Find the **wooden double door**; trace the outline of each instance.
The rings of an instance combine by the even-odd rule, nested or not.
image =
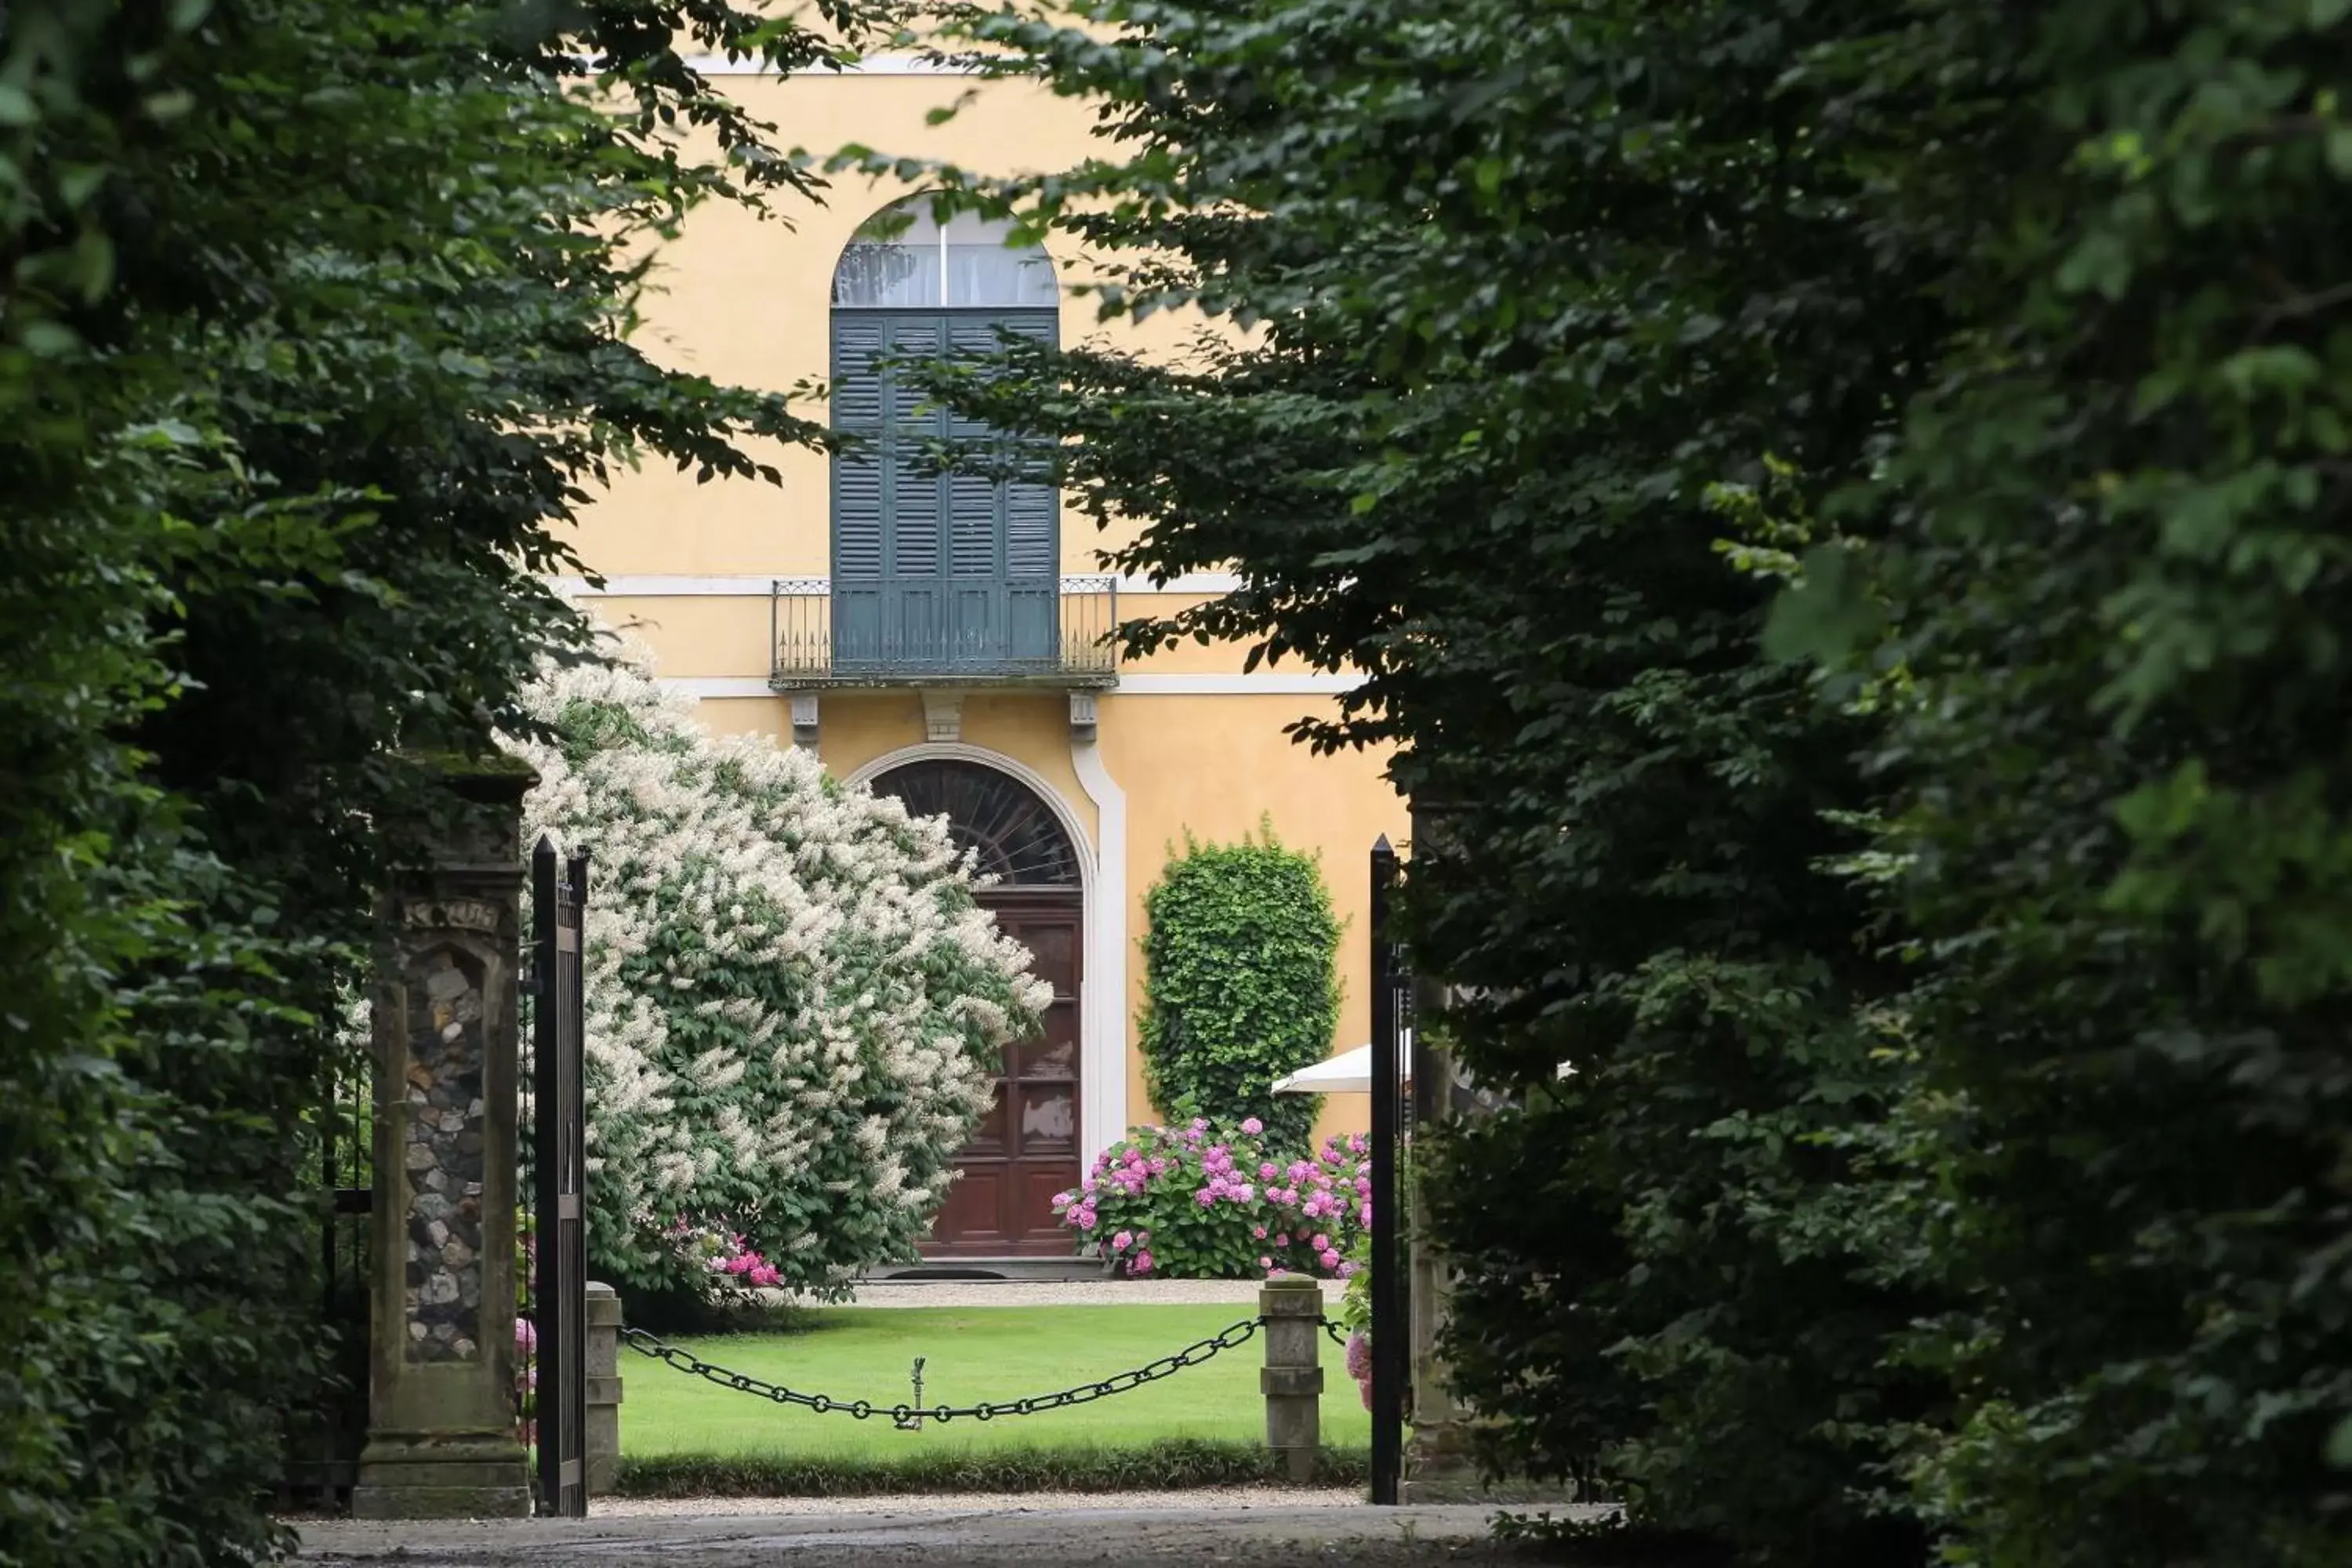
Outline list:
[[[1075,1236],[1059,1223],[1051,1203],[1055,1194],[1078,1185],[1082,1170],[1080,1007],[1083,975],[1083,898],[1078,889],[1002,887],[978,891],[977,900],[994,913],[1002,930],[1031,952],[1034,975],[1053,984],[1053,998],[1037,1035],[1007,1047],[990,1111],[956,1162],[959,1173],[922,1253],[936,1259],[1069,1256],[1076,1250]]]

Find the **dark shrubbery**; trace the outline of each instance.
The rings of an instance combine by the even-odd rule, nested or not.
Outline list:
[[[241,1563],[279,1543],[264,1507],[280,1453],[281,1416],[321,1363],[309,1134],[331,1065],[327,1018],[372,938],[368,911],[386,866],[420,852],[434,790],[411,756],[482,751],[541,651],[577,649],[573,624],[538,577],[575,564],[555,531],[613,461],[640,451],[717,475],[758,472],[732,438],[800,432],[782,403],[662,371],[622,342],[642,274],[626,240],[747,181],[803,183],[785,160],[682,159],[661,132],[679,114],[740,148],[761,129],[684,74],[668,29],[634,5],[599,8],[559,53],[513,6],[326,5],[309,0],[21,0],[0,19],[0,1561],[25,1568]],[[625,114],[593,111],[561,79],[577,50],[602,56]],[[757,17],[708,5],[677,47],[712,49],[754,31]],[[806,63],[815,40],[771,27],[776,57]]]
[[[1143,522],[1118,565],[1139,575],[1236,570],[1244,589],[1132,634],[1139,647],[1204,633],[1369,679],[1304,738],[1398,747],[1391,774],[1444,828],[1412,849],[1407,915],[1419,963],[1467,991],[1452,1023],[1467,1065],[1521,1105],[1431,1150],[1436,1216],[1465,1268],[1448,1357],[1487,1415],[1495,1462],[1622,1486],[1638,1521],[1750,1562],[2081,1568],[2168,1561],[2314,1567],[2352,1555],[2352,762],[2344,750],[2352,333],[2346,329],[2343,80],[2352,20],[2331,5],[1603,4],[1266,0],[1261,5],[1079,9],[1128,41],[999,17],[974,30],[1032,53],[1057,89],[1097,99],[1135,159],[992,189],[1113,261],[1112,313],[1195,303],[1259,331],[1174,369],[1091,349],[941,374],[941,392],[1000,425],[1057,437],[1066,482],[1096,515]]]

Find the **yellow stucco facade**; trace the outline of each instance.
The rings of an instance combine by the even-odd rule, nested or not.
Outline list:
[[[1284,734],[1288,723],[1330,701],[1343,681],[1289,669],[1244,673],[1240,647],[1189,645],[1121,666],[1113,683],[1037,679],[971,686],[775,681],[770,581],[826,578],[831,563],[830,467],[824,456],[795,448],[773,453],[785,483],[697,482],[669,470],[622,474],[587,515],[578,546],[608,587],[583,606],[653,650],[658,675],[697,696],[710,729],[814,746],[833,774],[856,781],[921,758],[963,758],[1001,771],[1040,796],[1077,843],[1084,871],[1078,1159],[1153,1119],[1134,1044],[1143,977],[1144,898],[1183,836],[1230,841],[1269,821],[1286,843],[1319,855],[1342,921],[1344,1003],[1334,1050],[1366,1040],[1367,849],[1380,834],[1402,841],[1406,814],[1375,755],[1316,756]],[[662,255],[642,341],[663,361],[728,382],[785,390],[826,377],[834,266],[860,224],[905,190],[841,179],[824,207],[785,203],[785,224],[719,206],[697,211]],[[823,153],[850,142],[1003,174],[1065,165],[1081,152],[1090,132],[1090,111],[1024,84],[986,84],[880,61],[837,78],[727,77],[727,89],[779,128],[782,142]],[[1170,611],[1230,585],[1202,577],[1159,594],[1136,582],[1118,586],[1120,617]],[[1066,510],[1057,549],[1064,574],[1098,574],[1097,552],[1113,542]],[[1103,330],[1066,286],[1085,277],[1085,258],[1055,255],[1064,343]],[[1161,316],[1117,338],[1150,353],[1176,350],[1198,324]],[[1359,1130],[1368,1116],[1361,1096],[1327,1100],[1326,1131]],[[929,110],[969,98],[948,123],[927,125]]]

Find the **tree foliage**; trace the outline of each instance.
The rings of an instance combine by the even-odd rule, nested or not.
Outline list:
[[[808,753],[760,738],[711,739],[699,727],[691,700],[664,694],[642,667],[551,669],[524,693],[524,712],[546,728],[546,741],[512,742],[541,777],[526,804],[527,838],[544,833],[593,854],[586,924],[589,1251],[600,1276],[640,1289],[692,1291],[712,1283],[705,1236],[761,1256],[785,1288],[822,1290],[877,1265],[911,1260],[952,1180],[954,1160],[990,1104],[1003,1047],[1034,1028],[1051,993],[1028,973],[1029,955],[972,902],[971,858],[955,850],[941,819],[910,820],[899,802],[833,783]]]
[[[1265,1126],[1268,1146],[1292,1158],[1308,1151],[1320,1097],[1273,1094],[1276,1079],[1328,1057],[1339,1016],[1339,990],[1336,970],[1339,926],[1316,858],[1280,845],[1267,821],[1257,837],[1227,845],[1203,844],[1189,837],[1146,896],[1145,1003],[1139,1037],[1150,1098],[1171,1122],[1207,1117],[1227,1125],[1255,1117]]]
[[[1097,262],[1107,318],[1197,308],[1230,326],[1175,363],[1022,349],[935,373],[938,393],[1003,429],[1053,438],[1059,476],[1097,519],[1141,525],[1111,563],[1139,576],[1236,570],[1240,591],[1128,632],[1138,647],[1202,635],[1368,678],[1307,741],[1396,746],[1392,775],[1439,824],[1414,845],[1406,912],[1418,961],[1468,993],[1452,1021],[1470,1068],[1521,1103],[1433,1150],[1439,1226],[1464,1268],[1447,1353],[1507,1465],[1625,1484],[1638,1517],[1756,1562],[2318,1564],[2347,1550],[2352,1489],[2327,1447],[2352,1417],[2352,1060],[2341,1040],[2342,547],[2344,62],[2352,20],[2339,5],[1829,5],[1179,0],[1076,6],[1087,25],[972,11],[963,32],[1099,109],[1112,150],[1075,168],[1005,182],[869,159],[1018,209]]]
[[[2340,874],[2352,801],[2344,729],[2352,333],[2346,316],[2352,139],[2341,98],[2352,42],[2343,6],[2068,5],[2020,33],[1982,24],[1890,58],[1974,87],[1943,148],[1883,196],[1896,219],[1962,225],[1949,292],[1967,315],[1865,494],[1891,525],[1790,606],[1783,626],[1796,647],[1845,647],[1842,679],[1898,671],[1907,689],[1871,749],[1895,773],[1884,846],[1906,867],[1893,900],[1928,957],[1910,1004],[1914,1068],[1886,1142],[1906,1177],[1886,1224],[1901,1263],[1934,1279],[1952,1304],[1911,1350],[1956,1388],[1954,1422],[1918,1435],[1908,1466],[1926,1517],[1962,1537],[1969,1562],[2087,1564],[2190,1557],[2215,1563],[2322,1563],[2352,1554],[2352,1442],[2328,1465],[2330,1428],[2352,1437],[2352,899]],[[1995,199],[1952,200],[1963,173],[1998,168]]]
[[[315,0],[18,0],[0,21],[0,1559],[20,1564],[230,1562],[268,1550],[276,1533],[258,1506],[278,1458],[279,1405],[298,1397],[318,1358],[305,1136],[331,1058],[326,1018],[371,939],[367,911],[386,867],[421,853],[434,788],[409,756],[483,751],[540,655],[577,650],[576,628],[537,574],[574,566],[560,530],[613,464],[650,456],[709,476],[766,474],[755,444],[808,433],[782,402],[667,371],[628,344],[648,237],[706,198],[758,202],[811,182],[687,67],[681,48],[737,49],[805,68],[841,45],[723,3],[323,5]],[[674,142],[676,123],[707,127],[730,153],[705,158]],[[872,12],[829,5],[824,16],[852,37]]]

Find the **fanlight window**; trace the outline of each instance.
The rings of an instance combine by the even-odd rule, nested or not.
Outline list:
[[[979,870],[1013,887],[1078,887],[1081,879],[1076,850],[1051,810],[1022,783],[984,764],[956,759],[934,759],[907,763],[882,774],[870,784],[874,794],[899,799],[912,816],[946,816],[950,837],[959,847],[976,850]]]
[[[890,206],[866,224],[843,253],[835,275],[832,301],[839,309],[1005,309],[1051,307],[1058,301],[1052,264],[1042,247],[1010,246],[1011,225],[967,213],[955,214],[943,225],[933,216],[929,200],[918,197]]]

